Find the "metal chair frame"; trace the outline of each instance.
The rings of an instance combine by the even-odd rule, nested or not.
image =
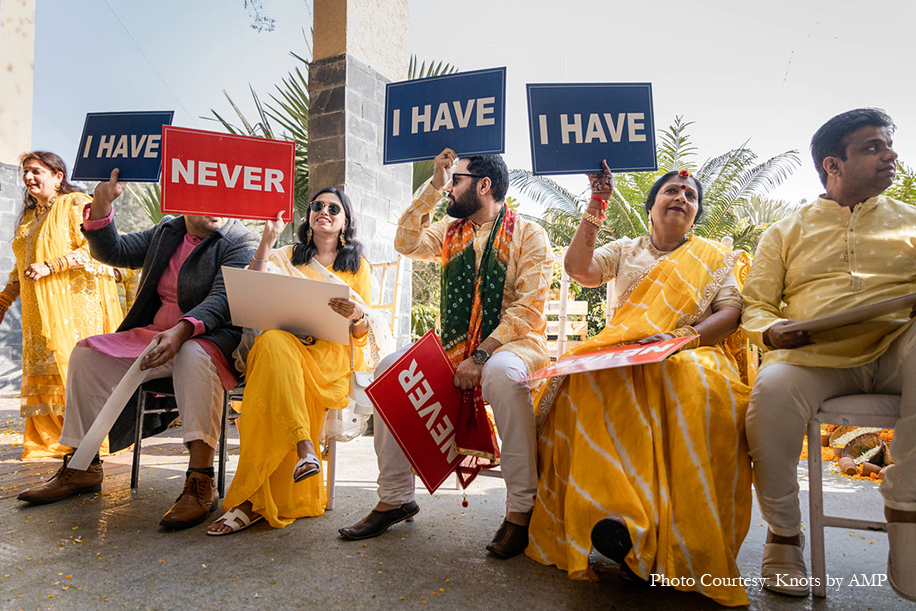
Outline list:
[[[170,408],[167,402],[163,408],[147,408],[147,401],[149,396],[175,396],[174,388],[171,376],[146,381],[140,384],[138,391],[138,400],[131,475],[131,489],[136,489],[138,485],[142,439],[142,429],[143,415],[151,413],[169,414],[174,412],[177,416],[177,409]],[[227,440],[226,436],[230,396],[230,392],[224,391],[218,454],[217,487],[221,498],[225,494],[225,468],[227,460]]]

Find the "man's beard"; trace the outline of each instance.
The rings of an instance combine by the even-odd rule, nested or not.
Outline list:
[[[475,190],[469,188],[456,199],[449,195],[450,202],[446,209],[446,213],[452,218],[461,219],[467,218],[481,209],[482,205]]]

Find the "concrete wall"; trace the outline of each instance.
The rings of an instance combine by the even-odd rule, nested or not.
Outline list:
[[[0,284],[5,285],[8,274],[13,268],[15,260],[10,244],[15,227],[15,223],[22,205],[22,190],[17,166],[0,163]],[[21,382],[22,351],[21,314],[19,299],[8,311],[0,328],[0,393],[18,392]]]

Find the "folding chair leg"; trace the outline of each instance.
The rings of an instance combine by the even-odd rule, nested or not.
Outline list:
[[[225,497],[225,474],[227,458],[227,427],[229,404],[229,399],[228,392],[224,391],[224,395],[219,444],[219,449],[217,485],[220,498]]]
[[[330,511],[334,509],[335,503],[336,472],[337,442],[333,440],[328,441],[327,480],[327,497],[326,510]]]
[[[826,579],[825,556],[822,460],[821,456],[820,423],[816,420],[810,420],[807,426],[809,493],[809,541],[811,557],[812,592],[816,597],[826,597]]]
[[[138,398],[136,425],[134,439],[130,488],[133,490],[137,489],[140,464],[143,416],[146,405],[146,399],[147,395],[141,387]]]

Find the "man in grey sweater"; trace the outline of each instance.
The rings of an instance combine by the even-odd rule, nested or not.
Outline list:
[[[184,490],[159,524],[168,529],[186,528],[201,523],[218,505],[218,493],[214,481],[213,460],[219,437],[223,390],[236,384],[231,354],[241,338],[241,330],[231,324],[221,266],[246,267],[254,254],[258,239],[237,220],[205,216],[167,217],[152,229],[122,236],[117,233],[112,218],[112,202],[123,192],[124,184],[118,182],[116,169],[108,182],[100,184],[84,213],[83,230],[94,258],[112,266],[143,269],[136,300],[116,333],[96,336],[81,341],[71,354],[66,387],[66,409],[60,444],[77,448],[115,386],[147,345],[155,343],[140,365],[147,379],[173,377],[175,396],[190,456]],[[64,464],[50,481],[20,493],[18,499],[35,504],[52,503],[74,495],[101,490],[102,462],[96,457],[86,472],[68,468],[69,455],[64,457]],[[112,431],[112,450],[124,446]]]

